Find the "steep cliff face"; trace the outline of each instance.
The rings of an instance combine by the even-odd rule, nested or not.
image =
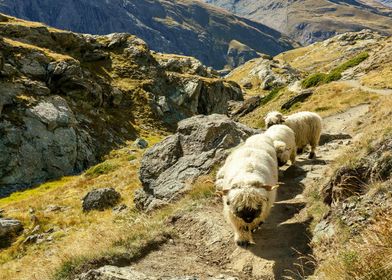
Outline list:
[[[392,34],[392,13],[390,1],[379,1],[369,0],[365,1],[353,0],[342,1],[314,0],[307,0],[297,1],[293,0],[285,1],[277,0],[271,1],[263,0],[259,1],[245,0],[203,0],[206,2],[223,8],[234,13],[264,24],[279,31],[288,35],[297,41],[306,44],[324,40],[337,34],[349,31],[358,31],[366,28],[387,34]]]
[[[194,56],[204,63],[217,69],[221,69],[228,63],[227,54],[230,42],[236,40],[241,43],[256,51],[273,55],[292,48],[292,43],[278,32],[259,23],[256,23],[194,0],[157,1],[145,0],[109,1],[101,0],[75,0],[71,1],[31,0],[0,0],[0,12],[30,20],[42,22],[58,28],[84,33],[97,34],[108,34],[114,32],[128,32],[145,40],[153,50],[169,53],[174,53]]]
[[[227,113],[227,100],[242,100],[242,93],[238,84],[217,78],[213,71],[201,64],[198,60],[189,57],[151,53],[144,41],[132,35],[121,33],[104,36],[83,35],[54,29],[38,24],[0,15],[0,197],[23,187],[28,187],[38,182],[81,171],[98,160],[109,151],[116,147],[136,138],[141,131],[154,132],[173,129],[178,121],[196,114]]]

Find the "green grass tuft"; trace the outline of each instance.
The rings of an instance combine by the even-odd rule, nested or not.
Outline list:
[[[86,176],[89,177],[96,177],[104,174],[108,174],[110,172],[115,170],[118,166],[119,165],[109,161],[105,161],[88,169],[85,173]]]

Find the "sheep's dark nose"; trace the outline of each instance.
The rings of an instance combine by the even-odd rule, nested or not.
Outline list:
[[[284,166],[287,162],[285,161],[281,161],[283,160],[278,159],[278,166],[280,167]]]

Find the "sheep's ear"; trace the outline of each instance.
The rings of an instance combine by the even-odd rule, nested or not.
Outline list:
[[[260,184],[253,185],[257,188],[263,188],[268,191],[271,191],[277,189],[279,185],[271,186],[272,185],[267,185],[259,183]]]

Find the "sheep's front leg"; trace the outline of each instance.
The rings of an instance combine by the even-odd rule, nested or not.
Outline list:
[[[297,157],[296,149],[293,149],[291,154],[290,157],[291,165],[294,165],[296,161],[296,155]]]

